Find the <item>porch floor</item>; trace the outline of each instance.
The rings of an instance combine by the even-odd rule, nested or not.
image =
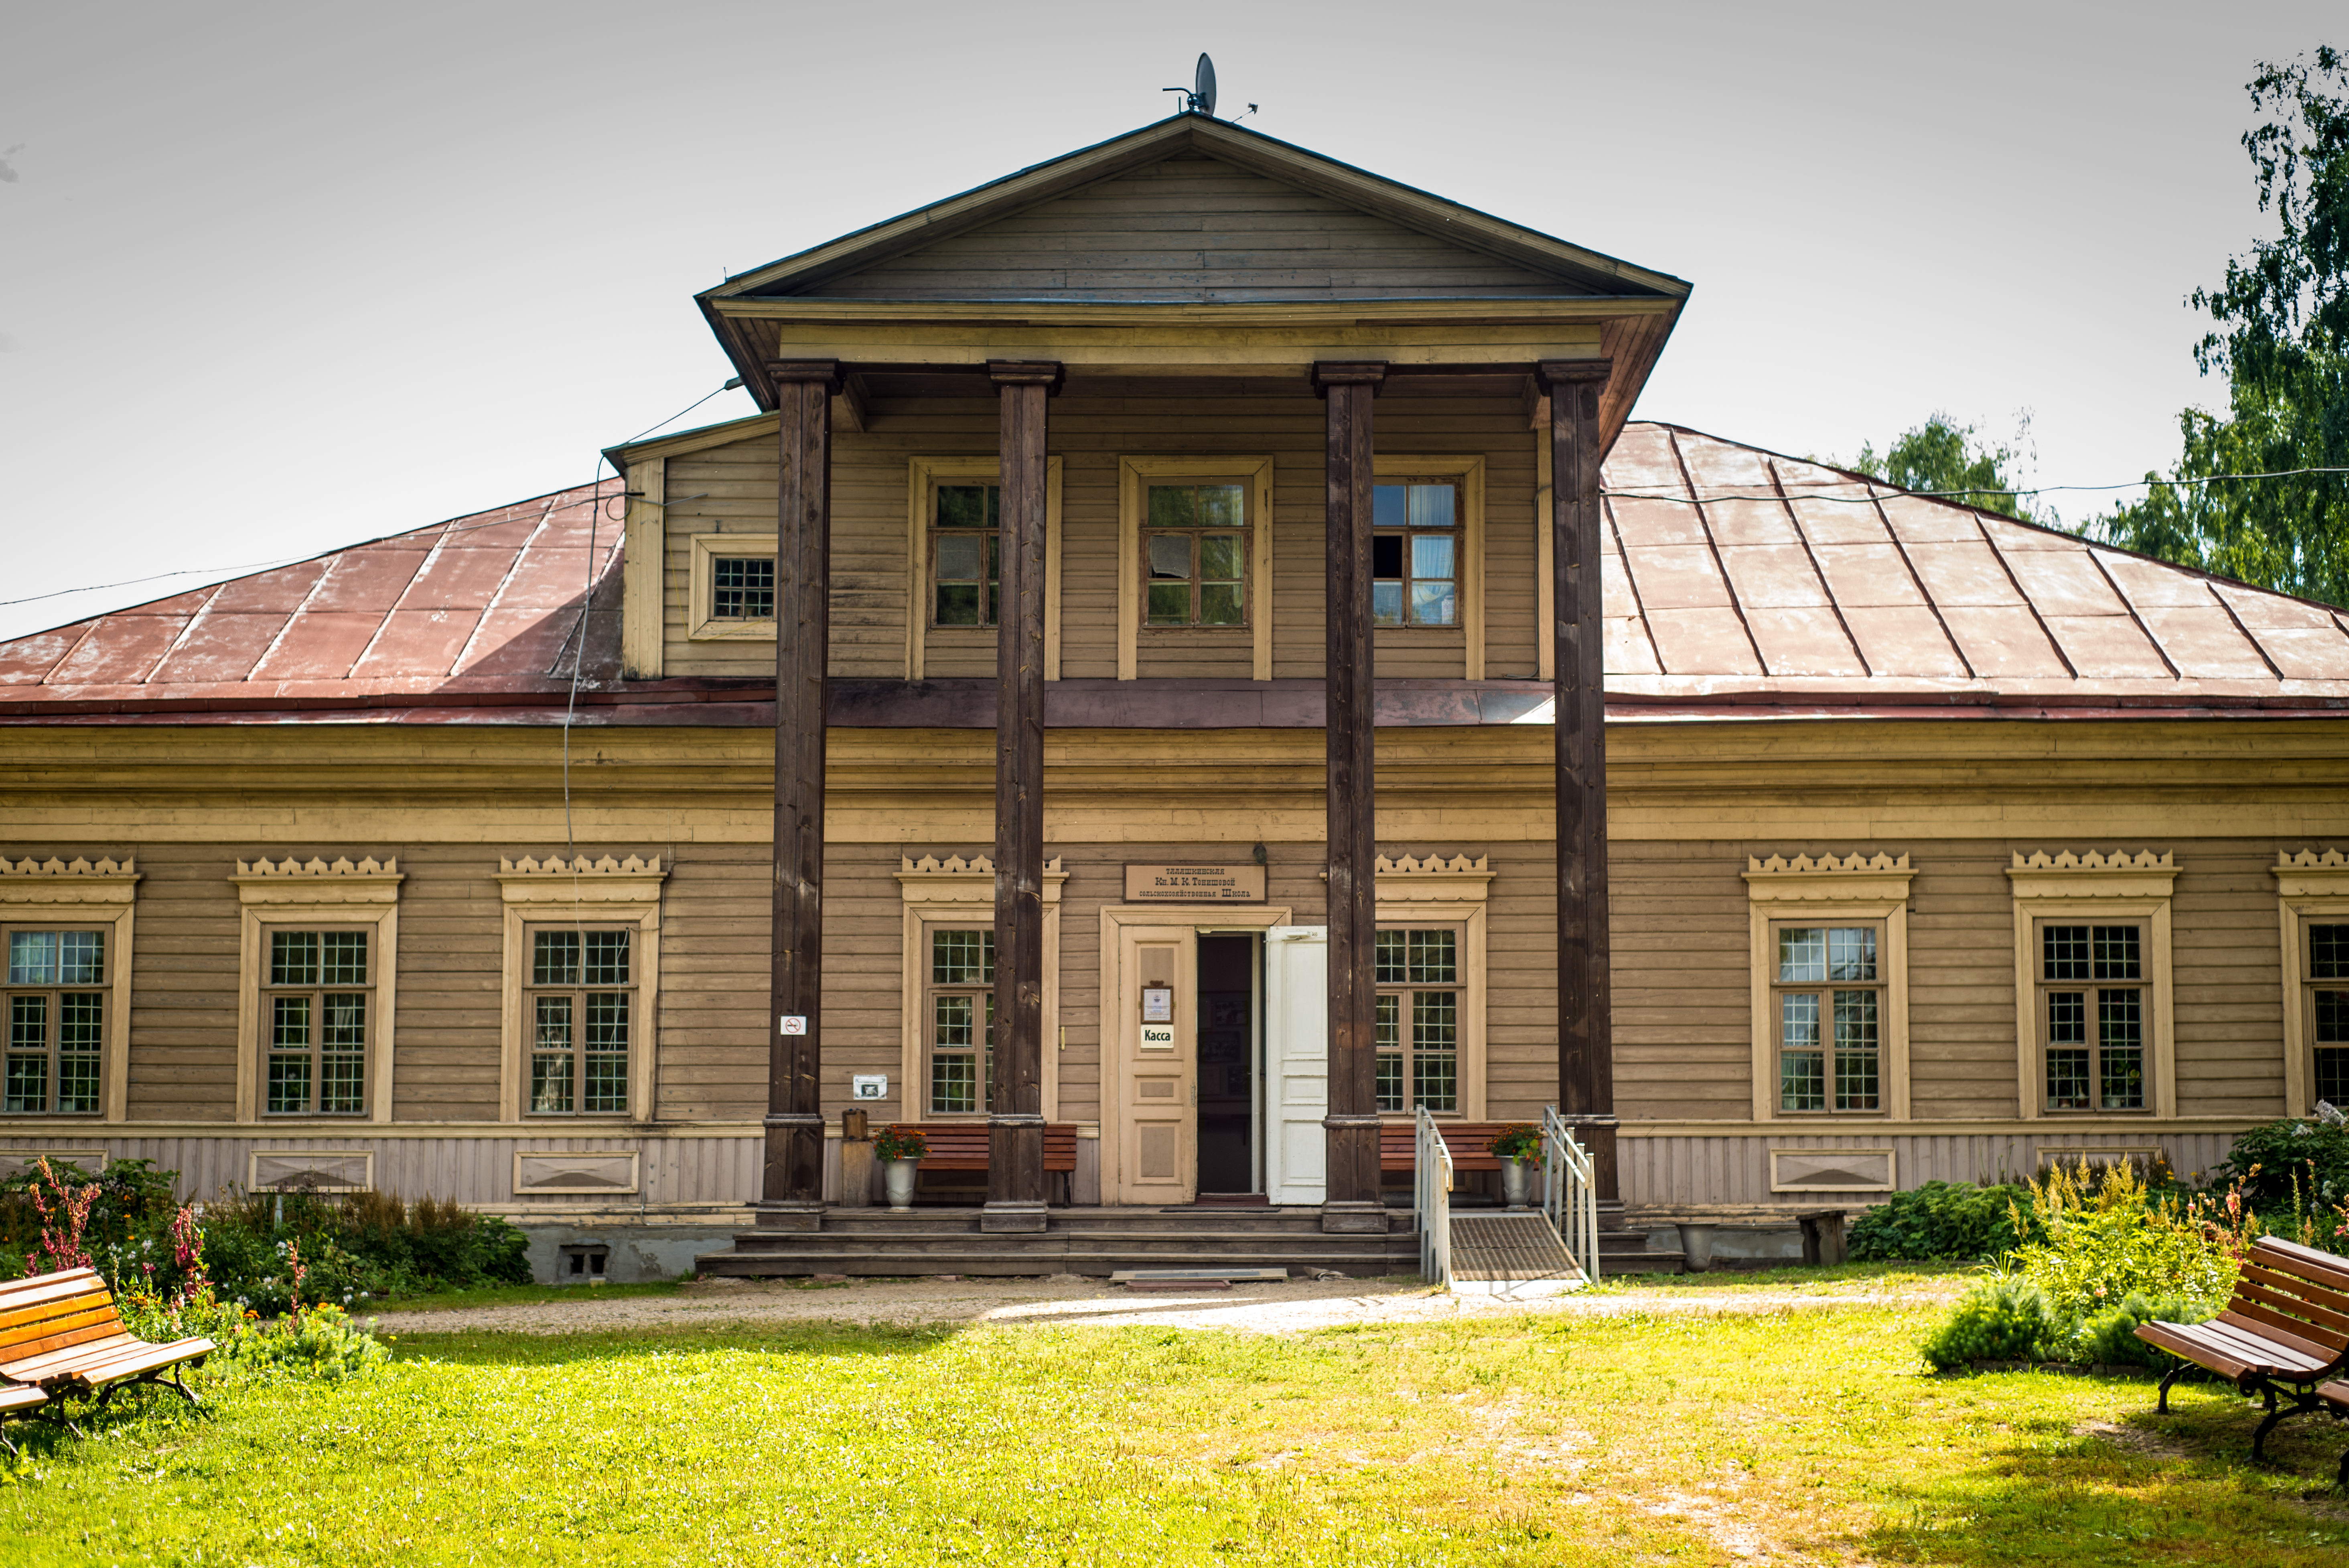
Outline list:
[[[1363,1278],[1413,1275],[1418,1272],[1418,1241],[1409,1212],[1391,1212],[1386,1233],[1324,1233],[1319,1207],[1243,1209],[1226,1207],[1082,1206],[1051,1209],[1044,1232],[1021,1233],[982,1233],[978,1207],[934,1206],[900,1212],[885,1209],[826,1209],[819,1233],[750,1230],[737,1233],[731,1250],[697,1256],[696,1268],[706,1276],[784,1277],[830,1274],[855,1276],[1109,1274],[1116,1271],[1198,1267],[1283,1268],[1308,1277],[1321,1271]],[[1634,1232],[1602,1236],[1603,1273],[1679,1272],[1680,1254],[1643,1253],[1645,1235]]]

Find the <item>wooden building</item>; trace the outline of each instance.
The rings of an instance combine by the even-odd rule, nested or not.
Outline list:
[[[698,303],[764,409],[759,416],[612,450],[619,477],[0,645],[0,892],[9,1029],[0,1153],[155,1158],[195,1191],[294,1181],[451,1196],[577,1239],[672,1238],[643,1268],[758,1237],[774,1268],[843,1267],[842,1190],[842,1113],[929,1126],[941,1149],[891,1272],[1129,1215],[1244,1194],[1362,1264],[1391,1253],[1392,1127],[1421,1107],[1462,1128],[1564,1112],[1585,1130],[1628,1221],[1863,1204],[1897,1187],[2026,1171],[2059,1152],[2152,1150],[2206,1169],[2237,1130],[2349,1088],[2349,627],[2341,614],[1629,414],[1688,296],[1688,285],[1209,119],[1185,114],[735,278]]]

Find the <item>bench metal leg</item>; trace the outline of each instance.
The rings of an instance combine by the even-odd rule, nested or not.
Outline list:
[[[2319,1412],[2323,1407],[2311,1392],[2294,1390],[2290,1395],[2290,1404],[2279,1404],[2277,1387],[2271,1384],[2261,1386],[2266,1417],[2255,1430],[2252,1445],[2252,1457],[2255,1462],[2265,1462],[2264,1444],[2269,1434],[2282,1421],[2292,1417]]]
[[[2171,1387],[2190,1364],[2184,1361],[2180,1361],[2164,1375],[2159,1383],[2158,1393],[2158,1414],[2168,1415],[2167,1401]]]

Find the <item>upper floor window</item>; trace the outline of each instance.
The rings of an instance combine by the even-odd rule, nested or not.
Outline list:
[[[11,929],[6,932],[5,1111],[9,1114],[94,1114],[100,1111],[100,1068],[106,1038],[106,933],[100,930]]]
[[[1249,601],[1247,486],[1237,483],[1151,484],[1142,533],[1142,550],[1145,574],[1144,624],[1151,627],[1239,627],[1248,624]]]
[[[1460,934],[1455,927],[1381,929],[1376,933],[1375,983],[1376,1088],[1380,1112],[1407,1114],[1421,1108],[1440,1115],[1459,1112],[1463,989]]]
[[[299,930],[274,928],[268,932],[268,956],[263,993],[266,1050],[264,1108],[272,1115],[364,1115],[367,1109],[367,1068],[375,978],[369,930]]]
[[[1781,1113],[1878,1113],[1882,1109],[1881,1065],[1885,985],[1879,962],[1880,931],[1877,924],[1780,924],[1773,925],[1775,958],[1771,987],[1778,1059],[1778,1108]]]
[[[776,562],[771,557],[716,556],[712,557],[710,620],[730,622],[771,621],[775,617]]]
[[[2304,993],[2313,1057],[2313,1098],[2339,1107],[2349,1106],[2349,923],[2304,923]]]
[[[529,1111],[534,1115],[623,1115],[629,1110],[631,1076],[629,1070],[635,1006],[631,927],[572,927],[532,930],[532,967],[525,990],[531,1030]]]
[[[1456,481],[1409,480],[1377,483],[1373,490],[1372,620],[1379,626],[1454,626],[1460,618],[1460,511]]]
[[[930,954],[926,995],[929,1112],[940,1115],[975,1114],[986,1110],[991,1095],[995,962],[994,934],[990,927],[930,927]]]
[[[2080,923],[2042,921],[2038,928],[2038,1013],[2043,1056],[2044,1107],[2050,1110],[2136,1111],[2147,1109],[2149,1023],[2145,927],[2138,922]]]
[[[934,488],[934,510],[928,532],[928,555],[931,565],[931,625],[937,627],[993,627],[999,624],[1000,581],[1000,488],[996,484],[938,484]]]

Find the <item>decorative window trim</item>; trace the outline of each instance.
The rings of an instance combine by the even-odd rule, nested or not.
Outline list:
[[[930,616],[927,539],[936,490],[940,482],[1000,483],[999,456],[916,456],[908,459],[908,507],[905,678],[924,679]],[[1061,679],[1061,654],[1063,458],[1047,457],[1046,512],[1045,679]],[[991,643],[998,634],[995,628],[979,629]]]
[[[2295,1118],[2313,1115],[2314,1096],[2313,1081],[2313,1051],[2302,965],[2305,923],[2349,919],[2349,858],[2338,850],[2316,851],[2279,851],[2277,862],[2269,872],[2276,879],[2282,961],[2285,1114]]]
[[[1907,917],[1913,873],[1908,854],[1867,856],[1856,852],[1848,856],[1749,858],[1745,872],[1749,906],[1753,1119],[1755,1122],[1829,1131],[1880,1120],[1905,1121],[1910,1118],[1909,1040]],[[1773,921],[1816,920],[1881,921],[1886,933],[1881,959],[1885,999],[1879,1018],[1880,1113],[1781,1114],[1775,1057],[1776,1026],[1771,1005],[1775,955],[1769,932]]]
[[[51,919],[88,925],[109,925],[111,979],[106,987],[108,1016],[101,1063],[103,1119],[111,1123],[126,1120],[135,889],[141,878],[131,858],[38,861],[28,857],[14,861],[0,853],[0,920],[12,923]],[[54,1127],[72,1119],[47,1114],[21,1119],[25,1122]]]
[[[639,1191],[642,1184],[642,1153],[641,1150],[595,1149],[576,1150],[514,1150],[512,1188],[517,1199],[535,1196],[631,1195]],[[579,1179],[592,1173],[580,1168],[600,1163],[626,1165],[626,1176],[623,1183],[601,1182]],[[547,1176],[533,1176],[533,1169],[553,1168]]]
[[[2019,1110],[2023,1120],[2170,1119],[2178,1115],[2175,1061],[2171,903],[2177,872],[2172,852],[2137,854],[2037,851],[2027,857],[2016,851],[2008,870],[2013,904]],[[2144,919],[2148,925],[2145,985],[2154,1006],[2150,1100],[2145,1111],[2048,1113],[2044,1109],[2044,1088],[2041,1077],[2037,996],[2041,983],[2034,934],[2039,919]]]
[[[657,1119],[653,1099],[659,1010],[659,947],[662,886],[668,872],[658,857],[593,860],[582,853],[566,861],[561,856],[515,861],[501,856],[498,874],[503,914],[499,1120],[554,1128],[650,1122]],[[583,923],[636,926],[630,963],[636,1013],[631,1021],[628,1113],[531,1118],[523,1109],[528,1076],[529,1033],[524,1021],[525,978],[531,957],[527,931],[530,923],[561,923],[575,912]]]
[[[1398,860],[1381,854],[1375,860],[1374,903],[1376,925],[1455,925],[1461,933],[1460,972],[1462,976],[1458,1053],[1460,1120],[1482,1122],[1487,1116],[1488,903],[1493,875],[1488,857],[1432,855],[1423,860],[1407,855]]]
[[[248,1150],[246,1190],[250,1192],[281,1190],[338,1193],[372,1191],[375,1151],[369,1149],[295,1149],[269,1148]],[[264,1181],[264,1163],[295,1161],[305,1159],[329,1163],[313,1171],[338,1166],[342,1180],[324,1181],[281,1177],[274,1181]],[[352,1163],[356,1162],[356,1181],[352,1180]]]
[[[1253,680],[1272,679],[1273,577],[1273,495],[1275,459],[1269,455],[1120,455],[1119,472],[1117,679],[1127,682],[1137,678],[1143,608],[1141,590],[1141,542],[1149,480],[1235,479],[1249,486],[1249,608]],[[1057,664],[1048,652],[1048,668]]]
[[[1458,486],[1460,558],[1458,562],[1459,623],[1457,628],[1377,627],[1378,634],[1428,634],[1458,630],[1464,635],[1464,679],[1485,679],[1485,458],[1482,454],[1408,455],[1378,453],[1373,458],[1373,482],[1420,478],[1456,480]]]
[[[238,889],[240,910],[236,1118],[240,1124],[260,1123],[262,996],[269,927],[366,925],[374,927],[376,1015],[372,1024],[366,1118],[272,1118],[269,1126],[300,1125],[312,1119],[333,1125],[391,1121],[396,1011],[398,899],[404,874],[397,871],[397,858],[299,861],[292,858],[274,864],[265,857],[249,864],[239,859],[232,882]]]
[[[922,1007],[928,958],[927,926],[979,923],[993,926],[996,871],[988,856],[911,859],[902,855],[897,877],[903,906],[900,1078],[895,1087],[899,1119],[919,1122],[926,1114],[926,1024]],[[1069,875],[1060,857],[1052,857],[1044,866],[1042,1063],[1043,1113],[1049,1121],[1058,1115],[1059,1000],[1061,892]]]
[[[687,636],[689,641],[715,642],[732,641],[772,642],[775,637],[775,619],[713,621],[714,562],[719,555],[774,558],[778,549],[778,534],[771,532],[705,532],[689,535],[689,593]],[[777,588],[779,614],[783,586],[779,569]]]
[[[1852,1193],[1898,1191],[1897,1148],[1890,1146],[1868,1147],[1826,1145],[1795,1147],[1773,1147],[1769,1149],[1771,1191],[1775,1193]],[[1878,1159],[1882,1161],[1883,1180],[1838,1181],[1785,1171],[1782,1161],[1818,1162],[1831,1160],[1851,1165]],[[1857,1170],[1845,1172],[1857,1177]]]

